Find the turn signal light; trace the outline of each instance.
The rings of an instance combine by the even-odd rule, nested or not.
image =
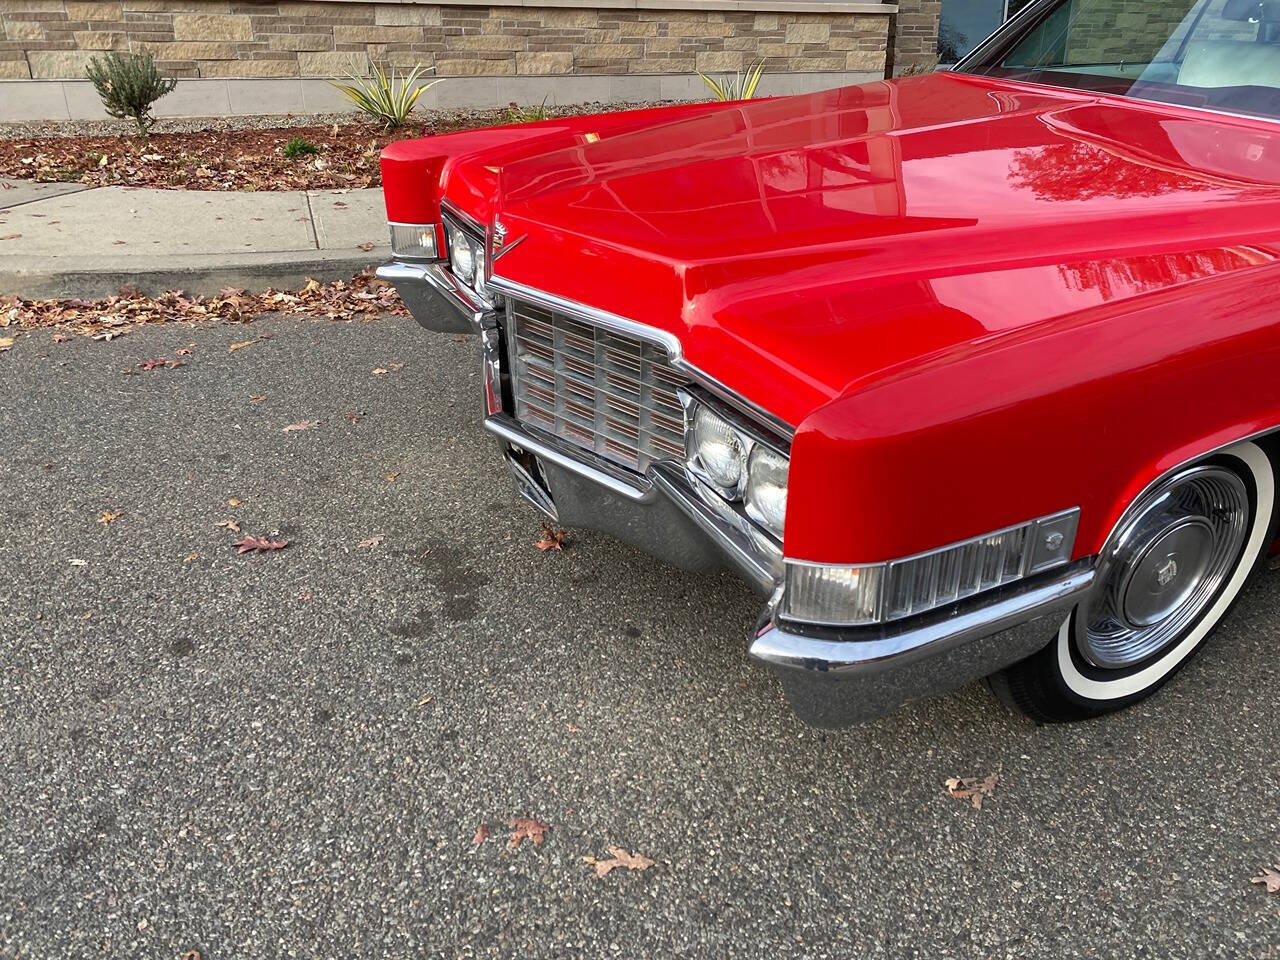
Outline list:
[[[886,563],[863,565],[820,564],[787,559],[782,608],[783,618],[816,625],[851,626],[882,623],[931,610],[1069,562],[1080,515],[1076,508],[918,555]]]
[[[399,258],[418,260],[437,259],[436,224],[406,224],[393,222],[389,224],[393,255]]]

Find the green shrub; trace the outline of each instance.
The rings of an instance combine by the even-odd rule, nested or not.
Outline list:
[[[383,124],[386,129],[394,129],[404,124],[422,93],[441,81],[435,80],[425,84],[416,84],[423,71],[423,67],[416,67],[402,81],[397,78],[393,68],[389,76],[375,65],[371,77],[364,79],[348,73],[346,83],[328,81],[359,109],[367,115]]]
[[[100,60],[96,56],[91,58],[86,72],[101,99],[108,114],[118,119],[132,119],[140,132],[145,137],[155,121],[150,112],[155,101],[171,92],[176,85],[176,78],[160,78],[151,53],[123,57],[115,53],[108,53]]]
[[[547,105],[546,98],[538,106],[528,107],[523,107],[513,102],[509,105],[506,115],[506,122],[513,124],[542,121],[548,119],[550,115]]]
[[[288,142],[283,149],[283,153],[286,158],[290,160],[295,160],[305,156],[318,154],[320,151],[318,146],[302,137],[295,137]]]
[[[748,65],[745,73],[740,71],[731,78],[727,76],[718,81],[700,72],[697,74],[721,102],[750,99],[754,97],[764,69],[764,60],[762,59]]]

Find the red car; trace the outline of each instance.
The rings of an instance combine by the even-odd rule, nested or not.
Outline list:
[[[1275,464],[1280,444],[1280,0],[1037,0],[949,72],[770,100],[689,105],[557,120],[393,143],[381,160],[396,259],[380,269],[426,328],[480,334],[485,418],[524,497],[555,522],[605,530],[679,567],[734,567],[766,598],[749,653],[775,669],[798,715],[815,725],[847,724],[983,676],[1006,701],[1042,722],[1098,716],[1150,696],[1202,646],[1274,539]]]

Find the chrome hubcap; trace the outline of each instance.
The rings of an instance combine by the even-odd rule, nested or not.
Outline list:
[[[1246,485],[1233,471],[1206,465],[1182,471],[1146,495],[1100,557],[1096,591],[1076,630],[1079,649],[1085,659],[1097,667],[1115,669],[1137,664],[1178,640],[1211,602],[1238,562],[1248,528],[1250,509]]]

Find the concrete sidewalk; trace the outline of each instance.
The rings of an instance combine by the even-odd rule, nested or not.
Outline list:
[[[129,285],[151,295],[172,288],[206,296],[228,286],[254,289],[301,286],[309,276],[322,280],[346,278],[390,256],[381,190],[250,192],[193,191],[119,187],[86,188],[79,184],[43,184],[0,178],[0,296],[97,298]]]

